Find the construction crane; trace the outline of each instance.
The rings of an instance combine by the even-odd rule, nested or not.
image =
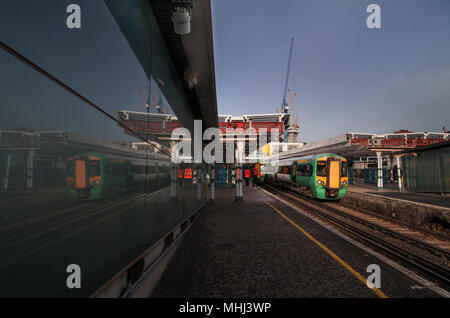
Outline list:
[[[150,113],[168,113],[168,109],[164,109],[162,102],[161,91],[158,90],[158,101],[155,96],[156,95],[151,92],[150,84],[148,82],[145,87],[144,91],[140,90],[139,89],[139,93],[142,97],[143,101],[143,109],[144,113],[147,109]],[[153,101],[153,106],[150,101],[150,97]]]
[[[292,115],[292,122],[294,122],[293,127],[296,131],[298,128],[298,117],[296,113],[295,112],[293,104],[294,97],[295,97],[298,95],[295,93],[292,94],[291,89],[288,89],[289,93],[289,101],[288,106],[291,111]]]
[[[145,112],[149,110],[151,112],[153,111],[150,109],[151,103],[150,104],[151,88],[151,84],[147,79],[146,85],[144,89],[144,91],[140,90],[139,89],[139,94],[142,96],[143,100],[143,111]]]
[[[143,112],[145,112],[148,107],[149,109],[149,103],[146,97],[147,93],[145,92],[147,92],[147,88],[146,87],[144,92],[141,90],[138,91],[140,95],[141,95],[143,100],[142,104],[143,108]]]
[[[287,71],[286,76],[284,89],[283,93],[283,97],[282,101],[281,110],[283,113],[287,113],[289,109],[289,107],[287,103],[286,102],[286,97],[288,86],[289,75],[290,71],[292,54],[294,39],[293,37],[291,38],[289,55]]]

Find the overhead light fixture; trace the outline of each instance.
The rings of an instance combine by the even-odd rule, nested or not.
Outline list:
[[[173,9],[172,16],[172,20],[174,28],[176,34],[185,35],[190,33],[190,24],[191,16],[193,5],[192,1],[188,1],[172,0],[172,5]]]
[[[190,90],[198,84],[198,72],[194,70],[190,65],[184,72],[183,75],[184,78],[189,87]]]

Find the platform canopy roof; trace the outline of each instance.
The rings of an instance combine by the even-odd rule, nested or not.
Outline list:
[[[136,0],[132,1],[114,0],[104,0],[141,65],[149,78],[151,77],[155,80],[183,127],[193,131],[193,119],[202,119],[204,129],[218,126],[218,119],[215,80],[211,9],[210,0],[194,0],[191,17],[191,32],[186,35],[180,35],[175,33],[171,18],[173,9],[171,0]],[[184,75],[187,70],[193,70],[197,75],[197,83],[193,88],[189,87]]]
[[[410,149],[419,149],[426,146],[443,142],[450,140],[450,133],[426,132],[417,132],[413,133],[383,134],[357,133],[346,133],[324,140],[312,142],[302,147],[296,148],[279,154],[280,159],[284,159],[316,154],[323,153],[335,153],[347,157],[358,157],[373,156],[378,151],[385,153],[395,153],[401,150]]]
[[[110,142],[65,131],[40,131],[0,130],[0,151],[3,150],[11,152],[30,151],[36,151],[38,155],[43,155],[46,157],[60,157],[64,158],[79,153],[87,153],[91,152],[121,156],[129,156],[137,158],[148,158],[158,160],[166,160],[170,154],[168,150],[158,145],[160,151],[148,153],[146,150],[133,149],[130,144],[125,144]]]

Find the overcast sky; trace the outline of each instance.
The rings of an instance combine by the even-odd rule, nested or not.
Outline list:
[[[323,139],[350,131],[378,133],[386,133],[401,129],[417,131],[440,131],[446,119],[450,121],[450,1],[446,0],[373,0],[369,1],[359,0],[320,1],[304,0],[214,0],[213,12],[216,74],[219,113],[223,114],[270,113],[280,108],[287,65],[290,36],[295,38],[289,87],[298,94],[293,104],[299,116],[300,139],[310,141]],[[381,8],[381,29],[368,29],[366,25],[366,9],[369,3],[377,3]]]
[[[351,131],[359,132],[384,133],[400,129],[416,131],[440,131],[446,120],[450,120],[450,0],[370,0],[213,0],[213,28],[218,108],[220,114],[273,113],[281,104],[290,38],[295,38],[289,87],[298,94],[293,104],[300,118],[300,140],[309,141],[319,140]],[[146,77],[128,44],[102,0],[0,0],[0,38],[98,104],[114,116],[120,110],[143,110],[141,97],[137,91],[145,87]],[[0,50],[0,129],[11,129],[22,125],[36,129],[53,129],[84,132],[91,136],[117,140],[124,139],[129,140],[118,126],[16,60]],[[82,30],[70,30],[65,27],[65,7],[72,2],[82,7]],[[381,6],[381,29],[368,29],[366,25],[367,5],[374,2]]]

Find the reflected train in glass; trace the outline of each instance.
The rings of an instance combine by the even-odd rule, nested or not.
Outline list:
[[[66,182],[69,193],[74,199],[95,200],[136,189],[140,187],[144,187],[146,182],[150,190],[159,188],[169,184],[169,163],[160,160],[109,155],[93,153],[87,153],[83,154],[78,154],[68,159],[68,164],[66,176]]]
[[[348,182],[348,167],[347,160],[343,157],[335,154],[327,153],[312,156],[302,157],[280,160],[277,172],[271,173],[267,173],[261,176],[260,181],[279,185],[291,188],[295,188],[298,192],[312,197],[312,198],[328,200],[337,200],[343,198],[347,192]]]

